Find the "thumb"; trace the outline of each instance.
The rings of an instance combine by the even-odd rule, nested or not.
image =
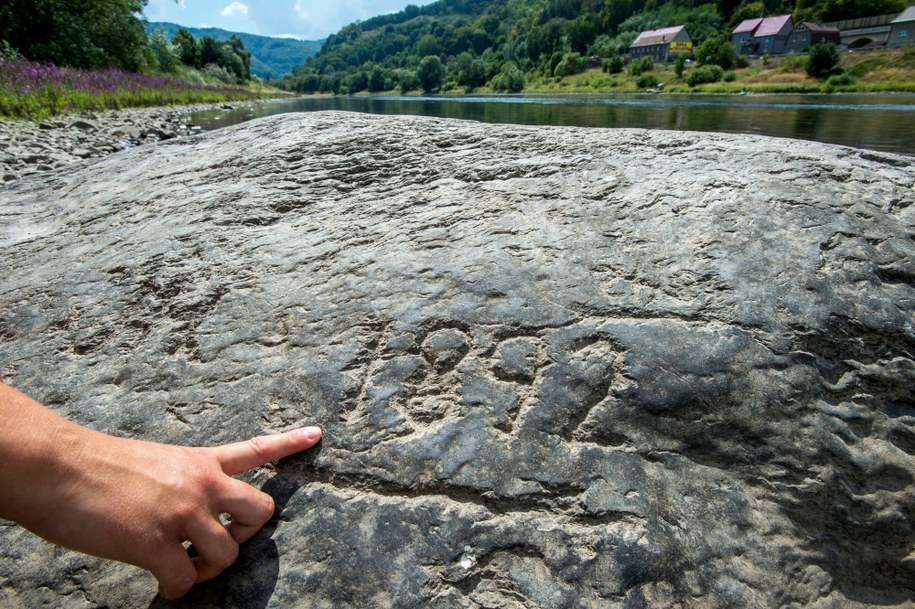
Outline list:
[[[233,475],[298,452],[309,449],[319,442],[321,438],[321,430],[317,427],[305,427],[280,434],[260,436],[252,438],[246,441],[223,445],[212,449],[226,474]]]

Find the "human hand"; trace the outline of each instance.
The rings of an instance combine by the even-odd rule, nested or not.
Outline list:
[[[311,447],[320,441],[321,429],[310,427],[212,448],[191,448],[112,437],[56,419],[54,455],[50,455],[42,474],[26,479],[18,490],[24,499],[12,513],[20,524],[54,543],[89,554],[133,564],[148,570],[158,579],[160,595],[170,600],[186,594],[195,583],[214,578],[237,559],[239,545],[254,535],[274,514],[274,501],[268,495],[230,476]],[[198,555],[192,558],[182,543],[191,541]],[[230,521],[224,524],[220,516],[230,514]]]

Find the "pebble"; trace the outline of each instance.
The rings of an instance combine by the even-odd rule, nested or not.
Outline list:
[[[233,104],[198,104],[186,106],[129,109],[94,113],[90,112],[54,118],[38,122],[0,119],[0,182],[9,183],[29,174],[54,170],[79,161],[96,160],[124,149],[163,140],[183,137],[199,133],[200,126],[189,124],[188,113],[216,109],[235,109],[259,102],[241,102]]]

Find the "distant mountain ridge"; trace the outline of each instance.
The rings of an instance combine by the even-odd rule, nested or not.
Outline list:
[[[188,30],[198,39],[208,36],[220,41],[226,40],[237,34],[243,42],[246,50],[251,53],[251,73],[263,79],[271,79],[278,78],[291,71],[294,66],[317,54],[324,41],[306,41],[284,38],[278,38],[228,31],[217,28],[193,28],[167,22],[148,22],[146,32],[151,33],[162,28],[169,39],[182,27]]]

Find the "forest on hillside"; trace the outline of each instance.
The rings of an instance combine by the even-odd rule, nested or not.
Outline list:
[[[353,23],[327,39],[319,53],[297,67],[279,83],[283,88],[300,92],[358,93],[399,89],[403,92],[418,89],[429,92],[460,87],[469,92],[486,84],[496,91],[521,91],[527,78],[560,77],[586,70],[593,57],[610,58],[625,50],[641,31],[683,24],[696,42],[726,36],[736,23],[751,17],[791,13],[796,21],[823,22],[901,12],[912,0],[582,0],[440,0],[424,7],[410,6],[400,12]]]
[[[207,35],[197,39],[185,28],[178,29],[170,40],[160,28],[148,35],[142,12],[148,0],[4,0],[0,5],[0,58],[20,57],[43,64],[87,70],[119,69],[125,72],[180,76],[198,84],[214,81],[230,84],[245,84],[251,79],[251,54],[238,34],[221,41]]]

